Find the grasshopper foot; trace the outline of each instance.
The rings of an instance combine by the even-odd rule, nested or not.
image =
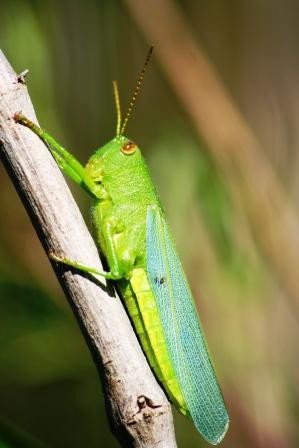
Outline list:
[[[79,271],[87,273],[96,276],[94,277],[99,276],[103,277],[107,279],[114,279],[115,276],[110,272],[107,272],[101,271],[95,268],[78,261],[71,260],[65,257],[59,256],[53,252],[49,252],[49,258],[57,263],[61,263],[68,266],[72,267],[78,270]]]
[[[49,252],[48,256],[49,256],[50,259],[58,263],[64,263],[65,258],[64,258],[60,256],[59,256],[53,252]]]

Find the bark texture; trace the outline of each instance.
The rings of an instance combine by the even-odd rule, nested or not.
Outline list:
[[[171,448],[176,447],[170,403],[156,381],[146,361],[121,302],[114,292],[112,287],[94,280],[65,266],[53,264],[53,268],[63,288],[91,352],[102,381],[109,421],[113,432],[123,447],[158,448]],[[28,212],[46,253],[51,251],[102,269],[97,250],[73,198],[61,173],[47,148],[31,131],[15,123],[13,117],[16,112],[20,111],[29,118],[37,122],[33,107],[28,94],[23,74],[18,77],[0,50],[0,152],[2,160]]]

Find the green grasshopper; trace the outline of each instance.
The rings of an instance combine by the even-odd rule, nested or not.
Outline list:
[[[170,400],[183,415],[189,417],[206,440],[213,444],[219,443],[223,439],[228,427],[229,421],[223,398],[211,362],[204,336],[189,287],[173,242],[156,189],[153,184],[145,161],[138,146],[124,135],[125,128],[141,85],[152,50],[151,48],[139,77],[126,117],[122,123],[117,83],[113,83],[117,114],[117,126],[116,137],[95,152],[84,168],[76,158],[60,145],[45,131],[18,112],[15,116],[15,120],[33,131],[46,143],[61,170],[93,197],[92,218],[96,243],[106,258],[110,272],[102,272],[81,262],[60,257],[55,254],[50,254],[51,258],[57,262],[66,264],[84,272],[114,280],[130,316],[143,349],[152,368],[158,379],[162,384]]]

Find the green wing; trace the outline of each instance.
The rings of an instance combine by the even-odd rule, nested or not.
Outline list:
[[[149,206],[147,213],[146,244],[146,253],[147,273],[156,301],[170,357],[191,417],[197,429],[210,443],[215,444],[219,443],[226,433],[229,422],[228,416],[220,389],[210,360],[204,336],[189,287],[167,225],[159,209],[154,206]]]

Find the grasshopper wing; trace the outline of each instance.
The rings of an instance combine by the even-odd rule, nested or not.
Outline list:
[[[223,438],[227,430],[229,421],[223,398],[211,362],[203,333],[189,286],[184,273],[166,222],[157,206],[149,206],[147,212],[146,241],[146,258],[148,278],[155,297],[169,354],[171,360],[191,417],[196,427],[206,440],[213,444],[219,443]]]

